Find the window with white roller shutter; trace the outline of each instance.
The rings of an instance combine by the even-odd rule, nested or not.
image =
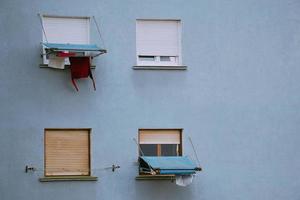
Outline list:
[[[42,21],[44,29],[46,36],[43,34],[43,42],[52,43],[60,43],[67,44],[65,43],[76,44],[90,44],[90,18],[88,17],[76,17],[54,16],[49,16],[46,15],[42,16]],[[44,64],[48,64],[48,59],[44,55],[43,60]],[[66,64],[69,64],[68,59],[66,59]],[[45,51],[43,48],[43,52],[45,55]],[[46,42],[46,38],[47,36],[47,40]]]
[[[137,60],[137,65],[144,66],[174,66],[181,65],[181,22],[178,20],[136,20],[136,38]]]

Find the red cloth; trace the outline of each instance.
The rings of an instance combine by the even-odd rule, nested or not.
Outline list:
[[[69,57],[77,55],[75,54],[77,53],[71,52],[67,52],[69,53],[63,52],[57,52],[57,56],[60,57]]]
[[[90,57],[69,57],[70,63],[71,74],[72,82],[77,91],[79,91],[79,90],[74,79],[86,78],[89,77],[91,78],[93,82],[94,90],[96,90],[95,83],[92,74],[91,70]]]

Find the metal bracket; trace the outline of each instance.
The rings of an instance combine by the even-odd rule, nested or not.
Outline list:
[[[116,171],[115,170],[120,168],[120,166],[116,165],[113,164],[111,168],[112,168],[112,172]]]
[[[32,172],[36,171],[36,168],[32,167],[29,167],[27,164],[25,167],[25,173],[28,173],[29,171]]]
[[[196,171],[202,171],[202,168],[200,167],[195,168]]]

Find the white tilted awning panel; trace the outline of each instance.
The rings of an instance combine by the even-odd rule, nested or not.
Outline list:
[[[90,43],[89,38],[90,26],[89,28],[90,21],[89,23],[89,18],[82,18],[78,17],[74,18],[70,17],[59,17],[43,16],[43,24],[46,34],[49,43],[57,43],[84,44],[88,44]],[[43,35],[44,41],[45,42],[46,42],[44,37]]]

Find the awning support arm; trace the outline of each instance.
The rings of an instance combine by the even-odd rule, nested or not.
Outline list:
[[[134,141],[138,147],[140,152],[141,152],[142,156],[144,156],[144,154],[140,146],[135,138],[133,138]],[[154,175],[155,173],[155,171],[153,171],[152,167],[146,162],[149,168],[151,174]]]
[[[197,161],[197,163],[200,169],[201,169],[200,164],[197,153],[196,152],[194,145],[192,141],[191,137],[189,137],[189,140],[193,149],[193,151]]]
[[[104,39],[103,41],[102,35],[100,31],[100,29],[95,17],[96,16],[92,16],[94,22],[96,26],[98,34],[99,34],[100,39],[103,44],[103,46],[106,50],[105,46]]]
[[[48,43],[47,35],[46,34],[43,24],[42,16],[39,12],[38,14],[39,18],[41,26],[42,26],[43,33],[45,37],[46,42]]]
[[[107,51],[105,50],[103,51],[102,51],[99,53],[91,57],[93,58],[101,55],[107,53]]]

